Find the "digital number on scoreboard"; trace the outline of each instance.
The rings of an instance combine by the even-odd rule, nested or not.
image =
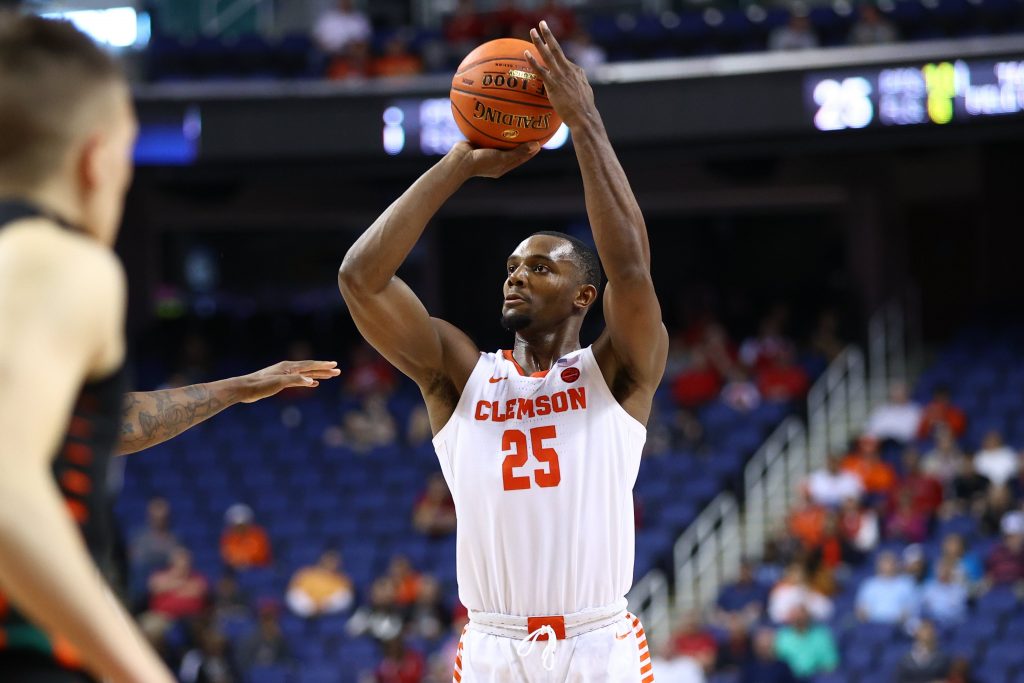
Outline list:
[[[809,73],[804,79],[804,101],[812,126],[821,131],[923,125],[936,126],[1024,114],[1024,61],[1014,60],[995,61],[955,60],[935,62],[919,65]]]

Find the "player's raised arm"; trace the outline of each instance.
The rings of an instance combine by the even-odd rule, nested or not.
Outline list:
[[[87,377],[121,362],[124,295],[123,278],[112,256],[89,244],[68,249],[68,238],[52,239],[45,227],[33,226],[20,235],[8,234],[0,270],[0,412],[0,566],[0,585],[14,606],[52,634],[59,634],[84,656],[89,668],[106,681],[149,683],[172,680],[109,591],[89,557],[81,535],[74,524],[53,478],[52,460],[70,416],[76,392]]]
[[[596,107],[592,89],[583,70],[567,58],[544,21],[531,32],[533,43],[547,66],[541,66],[530,52],[526,56],[536,70],[544,74],[549,100],[570,129],[583,180],[587,210],[600,258],[608,279],[604,300],[607,333],[595,346],[595,352],[601,355],[607,342],[630,383],[654,388],[660,380],[664,370],[668,341],[650,272],[650,248],[644,219],[626,176],[613,150]]]
[[[396,272],[422,234],[428,222],[452,194],[468,179],[475,176],[497,178],[528,160],[540,149],[539,144],[523,145],[513,150],[475,149],[463,141],[423,175],[373,223],[348,251],[339,270],[339,288],[361,333],[382,355],[419,384],[424,393],[435,383],[439,372],[456,381],[460,390],[477,360],[477,349],[465,335],[449,324],[431,318],[422,303],[406,284],[396,277]]]

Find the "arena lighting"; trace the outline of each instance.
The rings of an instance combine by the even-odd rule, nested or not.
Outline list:
[[[409,154],[442,155],[448,152],[454,144],[464,139],[455,122],[449,98],[445,97],[416,100],[400,100],[389,103],[382,115],[383,128],[382,135],[383,149],[388,155]],[[543,147],[547,149],[556,149],[565,145],[569,139],[569,129],[563,123]]]
[[[885,66],[864,69],[809,73],[804,80],[805,107],[818,131],[833,131],[864,128],[927,125],[939,126],[955,123],[990,119],[1024,114],[1024,59],[996,60],[956,59],[914,65]]]
[[[142,48],[149,44],[151,30],[149,14],[139,13],[132,7],[114,7],[104,9],[70,10],[40,13],[45,18],[68,20],[99,43],[112,48]]]

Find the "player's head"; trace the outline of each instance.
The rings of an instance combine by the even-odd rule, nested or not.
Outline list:
[[[505,299],[502,310],[502,324],[512,332],[542,332],[559,327],[567,320],[575,319],[578,325],[597,298],[602,276],[600,262],[596,251],[584,242],[567,234],[553,231],[542,231],[533,234],[518,245],[507,260],[507,274],[503,289]]]
[[[0,11],[0,129],[0,194],[29,200],[75,224],[103,243],[112,243],[121,219],[124,197],[132,175],[131,153],[137,127],[127,82],[116,62],[70,23]]]

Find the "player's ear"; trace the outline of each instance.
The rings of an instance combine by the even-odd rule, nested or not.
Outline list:
[[[598,292],[596,286],[589,284],[578,286],[574,303],[579,308],[585,309],[592,305],[597,298]]]

